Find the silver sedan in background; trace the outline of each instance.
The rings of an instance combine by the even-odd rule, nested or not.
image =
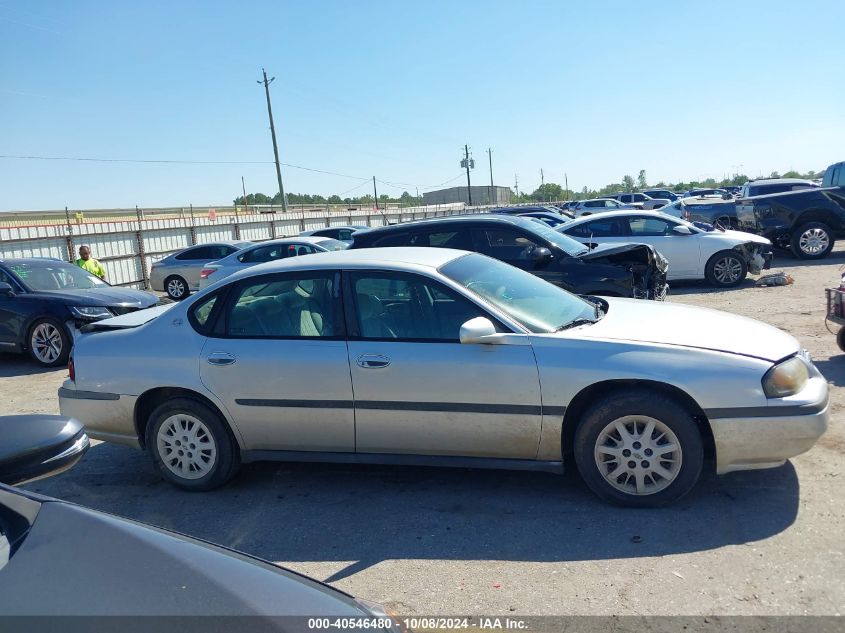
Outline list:
[[[150,282],[152,290],[167,293],[168,297],[175,301],[180,301],[199,289],[200,273],[206,263],[210,261],[221,259],[254,243],[250,241],[220,241],[192,246],[178,251],[152,264],[150,272]]]
[[[343,250],[349,246],[344,242],[329,238],[300,236],[301,237],[285,238],[265,241],[243,249],[217,261],[207,263],[200,272],[200,289],[218,281],[237,271],[262,263],[322,252]]]
[[[829,417],[828,384],[793,337],[776,328],[732,314],[673,303],[575,296],[525,271],[482,255],[449,249],[408,247],[346,250],[272,262],[238,272],[186,301],[128,314],[95,324],[76,341],[73,371],[58,393],[61,412],[83,422],[90,437],[146,449],[161,476],[184,489],[210,490],[232,479],[242,461],[274,460],[394,463],[559,471],[572,462],[590,488],[604,499],[628,506],[656,506],[677,500],[696,485],[707,454],[715,460],[716,472],[773,467],[809,449],[826,429]]]

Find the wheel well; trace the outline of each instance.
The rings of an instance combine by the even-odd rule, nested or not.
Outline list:
[[[634,387],[649,391],[663,394],[673,399],[686,409],[693,417],[699,429],[704,444],[705,458],[715,458],[715,446],[710,425],[703,410],[691,396],[679,388],[661,382],[645,380],[609,380],[593,384],[579,392],[572,400],[567,407],[564,415],[562,431],[562,450],[564,457],[572,454],[576,429],[581,418],[590,406],[598,399],[604,397],[613,392]]]
[[[145,449],[145,434],[149,418],[154,409],[165,401],[174,398],[189,398],[199,401],[218,413],[231,433],[237,447],[238,443],[225,417],[219,407],[207,397],[190,389],[171,387],[152,388],[139,397],[135,405],[134,418],[135,429],[142,449]]]
[[[819,222],[825,224],[833,230],[839,230],[841,227],[841,223],[834,214],[824,210],[809,210],[800,215],[793,224],[792,230],[797,229],[803,225],[812,222]]]

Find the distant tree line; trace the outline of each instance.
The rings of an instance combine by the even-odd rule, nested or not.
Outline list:
[[[696,188],[719,188],[732,185],[739,186],[751,179],[747,175],[739,174],[718,181],[712,178],[700,181],[669,183],[662,181],[653,184],[649,184],[645,170],[640,170],[636,178],[625,174],[621,182],[609,184],[599,189],[584,187],[579,191],[566,189],[559,184],[551,182],[545,183],[530,193],[519,193],[511,192],[511,201],[521,203],[595,198],[618,192],[632,192],[647,189],[667,189],[676,193],[680,193]],[[287,203],[293,205],[355,205],[366,206],[375,204],[375,198],[369,194],[352,198],[333,195],[327,197],[317,194],[288,193]],[[414,196],[406,191],[397,198],[383,194],[379,196],[379,203],[399,204],[403,206],[417,206],[423,204],[423,198]],[[271,197],[261,193],[251,193],[246,196],[246,205],[258,205],[281,204],[280,194]],[[784,173],[772,172],[768,177],[775,178],[793,178],[814,179],[822,177],[823,172],[810,171],[803,174],[793,170]],[[244,205],[243,195],[232,200],[235,205]]]
[[[336,194],[327,197],[317,194],[288,193],[286,196],[288,205],[308,205],[323,206],[327,204],[338,205],[343,204],[357,206],[375,205],[375,198],[369,194],[352,198],[348,197],[342,198]],[[379,204],[400,204],[404,206],[417,206],[422,205],[422,197],[416,197],[405,191],[397,199],[386,194],[379,195]],[[281,197],[279,193],[271,197],[261,193],[251,193],[246,196],[246,205],[260,205],[281,204]],[[242,195],[232,200],[235,205],[244,205],[244,199]]]

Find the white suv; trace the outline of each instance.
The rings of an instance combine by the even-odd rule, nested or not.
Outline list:
[[[655,210],[671,203],[670,199],[656,199],[643,193],[617,193],[607,197],[617,200],[622,203],[630,205],[634,208],[649,210]]]
[[[579,201],[570,205],[569,210],[577,217],[589,215],[600,212],[621,210],[634,208],[630,205],[623,204],[618,201],[608,198],[601,198]]]

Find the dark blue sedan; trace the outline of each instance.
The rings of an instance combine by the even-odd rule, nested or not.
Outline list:
[[[16,259],[0,259],[0,351],[27,353],[39,364],[46,367],[58,366],[67,362],[74,337],[79,328],[85,324],[156,305],[157,296],[144,291],[115,287],[76,266],[56,259],[40,258],[20,258]]]

